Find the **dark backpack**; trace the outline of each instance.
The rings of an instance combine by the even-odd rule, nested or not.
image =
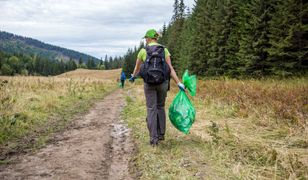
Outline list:
[[[156,85],[161,84],[166,81],[170,79],[170,69],[165,59],[165,54],[164,47],[160,45],[154,45],[152,46],[147,46],[146,49],[147,54],[145,62],[141,65],[140,74],[140,75],[143,79],[145,83]]]

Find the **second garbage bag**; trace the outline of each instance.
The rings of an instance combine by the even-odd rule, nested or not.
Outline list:
[[[169,118],[171,122],[177,129],[186,134],[188,134],[189,130],[193,123],[195,119],[195,115],[196,113],[195,109],[193,105],[184,91],[180,91],[176,96],[173,101],[170,107],[169,108]],[[183,82],[189,93],[193,96],[195,96],[196,92],[196,85],[197,79],[196,81],[196,76],[189,76],[188,71],[186,70],[182,78]]]

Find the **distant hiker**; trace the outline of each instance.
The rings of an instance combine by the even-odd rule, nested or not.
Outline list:
[[[121,73],[120,79],[121,81],[121,87],[124,88],[124,84],[126,79],[126,76],[123,70]]]
[[[167,48],[157,43],[159,35],[154,29],[149,29],[146,33],[144,37],[146,40],[146,48],[141,49],[137,56],[136,64],[134,70],[134,71],[129,80],[133,83],[138,73],[140,74],[144,81],[144,91],[146,99],[147,115],[147,126],[149,131],[150,137],[150,144],[154,146],[158,145],[158,141],[164,140],[166,125],[165,102],[166,97],[169,84],[170,76],[174,79],[180,89],[181,90],[185,91],[185,87],[180,81],[171,63],[170,54]]]

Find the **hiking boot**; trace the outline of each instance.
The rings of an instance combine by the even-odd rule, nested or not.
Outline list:
[[[160,141],[164,141],[165,140],[164,136],[159,136],[161,137],[158,137],[159,142]]]
[[[150,140],[150,145],[153,147],[158,146],[158,140],[152,140],[151,142]]]
[[[158,143],[152,143],[150,144],[153,148],[154,147],[158,146]]]

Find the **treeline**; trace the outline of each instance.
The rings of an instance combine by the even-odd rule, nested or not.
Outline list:
[[[53,75],[57,75],[65,72],[74,70],[78,68],[95,69],[103,70],[106,69],[114,69],[122,67],[123,60],[120,58],[109,58],[106,56],[107,60],[96,63],[96,61],[90,58],[85,64],[81,58],[79,60],[77,63],[73,60],[65,61],[59,61],[51,60],[37,56],[29,56],[21,54],[11,54],[5,53],[0,51],[0,75],[5,75],[9,76],[16,75],[40,75],[44,76]]]
[[[187,9],[183,0],[175,0],[173,17],[170,23],[162,27],[162,38],[158,41],[169,49],[172,55],[172,62],[175,68],[178,72],[182,72],[187,68],[193,73],[204,76],[256,77],[271,76],[289,76],[306,74],[308,67],[308,1],[298,0],[196,0],[196,4],[192,10]],[[125,66],[131,61],[129,55],[124,64]],[[129,51],[128,54],[135,55],[137,53]]]
[[[122,57],[113,57],[111,56],[109,57],[106,55],[104,60],[101,60],[97,63],[92,59],[89,60],[85,63],[84,64],[82,59],[79,59],[78,66],[78,68],[92,69],[103,70],[117,69],[122,67],[124,62],[124,58]]]
[[[104,69],[108,70],[113,69],[117,69],[122,67],[124,62],[124,57],[120,57],[116,56],[114,57],[110,56],[109,58],[106,54],[104,61],[99,62],[103,65]]]
[[[9,76],[14,75],[41,75],[45,76],[52,75],[56,75],[69,71],[77,69],[77,64],[72,60],[66,62],[62,61],[53,61],[37,56],[33,56],[33,57],[20,54],[11,55],[3,52],[0,52],[0,75],[5,75]]]
[[[124,61],[122,69],[125,73],[127,76],[128,78],[131,73],[132,75],[135,66],[136,60],[138,53],[144,46],[145,45],[141,42],[139,46],[137,47],[132,48],[134,49],[128,49],[127,53],[124,55],[123,59]]]

